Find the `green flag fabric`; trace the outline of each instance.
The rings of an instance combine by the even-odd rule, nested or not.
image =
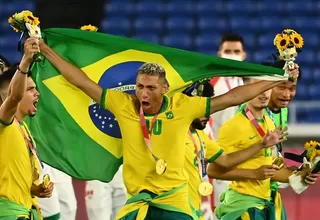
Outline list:
[[[34,63],[32,70],[33,76],[41,96],[38,106],[37,116],[30,119],[28,123],[35,139],[41,159],[46,163],[78,179],[87,180],[97,179],[108,183],[112,179],[122,162],[121,133],[116,119],[111,112],[104,110],[81,91],[66,81],[59,72],[48,60],[44,58],[42,62]],[[135,81],[137,69],[145,62],[157,62],[165,68],[170,88],[168,92],[169,97],[175,92],[179,92],[199,80],[216,76],[259,76],[264,75],[284,78],[284,70],[252,63],[233,61],[153,44],[131,39],[94,32],[90,32],[74,29],[55,28],[42,31],[43,37],[49,46],[65,59],[83,70],[91,79],[102,87],[115,89],[130,93],[135,93]]]

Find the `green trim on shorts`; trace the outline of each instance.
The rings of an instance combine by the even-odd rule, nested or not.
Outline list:
[[[9,123],[4,121],[0,119],[0,124],[5,125],[3,126],[8,126],[12,124],[14,120],[13,118],[12,121]]]
[[[42,220],[60,220],[60,216],[61,218],[60,213],[58,213],[52,216],[42,218],[44,219]]]
[[[206,106],[205,117],[208,118],[210,117],[211,103],[211,99],[209,96],[206,101]]]
[[[101,97],[100,106],[104,109],[106,109],[106,96],[108,89],[103,89]]]
[[[210,163],[213,163],[217,158],[221,156],[224,151],[221,147],[221,149],[207,161]]]

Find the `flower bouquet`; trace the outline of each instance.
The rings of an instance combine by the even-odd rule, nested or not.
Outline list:
[[[309,174],[319,173],[320,171],[320,145],[318,142],[314,141],[310,141],[310,142],[305,143],[304,148],[305,146],[305,151],[300,155],[295,155],[293,156],[297,156],[298,160],[302,161],[303,163],[299,168],[298,170],[294,171],[290,177],[289,178],[289,182],[291,186],[296,193],[300,194],[308,188],[308,185],[304,182],[304,178]],[[294,155],[289,153],[289,157],[285,155],[286,158],[291,159],[297,161],[297,159],[290,157],[290,155]]]
[[[32,37],[41,38],[41,31],[39,26],[40,22],[38,18],[34,16],[32,12],[27,10],[24,10],[19,13],[15,13],[13,16],[9,17],[8,22],[13,29],[13,30],[17,32],[21,32],[21,35],[18,46],[18,51],[22,53],[23,47],[22,38],[27,39],[25,38]],[[41,56],[40,53],[34,55],[34,60],[37,62],[43,61]]]
[[[279,52],[280,54],[279,58],[282,60],[286,61],[284,68],[287,71],[294,69],[294,64],[295,58],[301,50],[304,44],[304,40],[302,36],[294,30],[292,29],[285,29],[281,34],[277,34],[274,39],[274,44]],[[292,77],[292,76],[288,78],[291,81],[296,81],[298,77]]]

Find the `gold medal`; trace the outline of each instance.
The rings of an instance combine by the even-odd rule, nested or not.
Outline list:
[[[207,182],[202,182],[199,187],[198,189],[199,193],[203,196],[207,196],[211,195],[213,191],[213,187],[211,183]]]
[[[43,186],[46,190],[47,189],[50,183],[50,176],[47,174],[46,173],[43,177]]]
[[[166,170],[167,164],[163,159],[159,159],[156,163],[156,170],[157,174],[162,175]]]
[[[273,163],[272,164],[276,165],[281,169],[284,165],[284,161],[282,157],[277,157],[273,159]]]

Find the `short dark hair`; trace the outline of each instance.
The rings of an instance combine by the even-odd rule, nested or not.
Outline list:
[[[148,75],[157,76],[160,78],[166,79],[166,73],[163,67],[160,65],[156,63],[144,63],[138,70],[137,74],[144,74]]]
[[[10,66],[7,70],[0,74],[0,89],[4,84],[4,83],[8,82],[12,82],[11,81],[17,70],[18,65],[14,65]],[[31,72],[29,70],[28,75],[29,78],[31,76]]]
[[[241,42],[244,52],[245,50],[245,43],[243,37],[241,35],[233,33],[227,33],[223,35],[220,40],[219,47],[220,49],[223,44],[223,43],[228,41],[235,42]]]

